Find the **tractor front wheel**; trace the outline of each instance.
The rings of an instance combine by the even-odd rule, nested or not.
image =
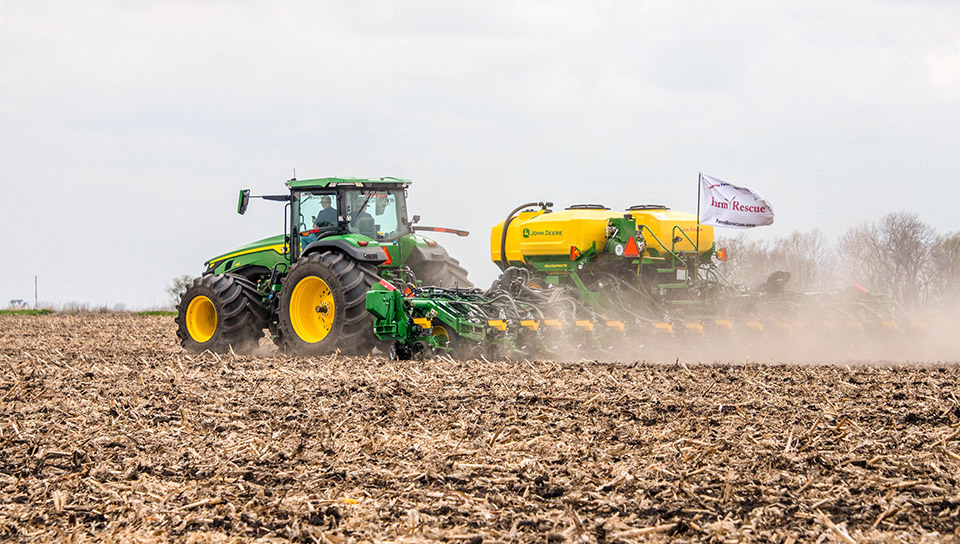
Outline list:
[[[231,274],[217,276],[207,275],[194,279],[181,296],[176,318],[177,334],[184,349],[196,353],[206,350],[218,353],[226,353],[232,348],[238,352],[246,352],[257,346],[266,326],[266,316],[255,284],[243,277]]]
[[[365,294],[378,278],[375,265],[358,262],[338,252],[311,253],[293,265],[284,280],[281,292],[277,342],[284,351],[301,355],[322,355],[339,349],[347,353],[353,353],[372,347],[373,337],[372,315],[365,309]]]

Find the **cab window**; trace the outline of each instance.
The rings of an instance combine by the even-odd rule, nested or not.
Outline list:
[[[359,189],[347,191],[344,193],[348,231],[379,240],[390,240],[407,233],[407,226],[402,220],[406,212],[403,207],[404,197],[402,190],[384,190]]]

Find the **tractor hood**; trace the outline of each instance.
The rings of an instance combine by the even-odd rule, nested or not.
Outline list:
[[[284,252],[284,235],[277,235],[246,244],[234,250],[212,258],[205,262],[205,266],[209,269],[217,268],[219,264],[229,259],[243,258],[244,261],[254,259],[253,254],[264,252],[268,252],[273,254],[271,260],[276,260],[277,255],[282,256]]]

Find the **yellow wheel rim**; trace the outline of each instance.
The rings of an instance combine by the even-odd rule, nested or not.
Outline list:
[[[188,333],[196,342],[201,343],[209,341],[215,333],[217,324],[217,311],[211,299],[205,296],[197,296],[190,301],[186,311],[186,325]]]
[[[294,288],[290,299],[289,315],[292,327],[300,339],[308,343],[316,343],[324,339],[333,327],[335,316],[335,307],[333,295],[327,283],[321,278],[314,276],[309,276],[299,281]]]
[[[447,345],[450,341],[450,337],[448,332],[443,325],[433,325],[433,336],[437,338],[441,345]]]

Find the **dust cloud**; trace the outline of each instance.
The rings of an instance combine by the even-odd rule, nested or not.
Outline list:
[[[755,324],[751,327],[742,322],[733,323],[731,327],[708,327],[705,323],[702,330],[673,325],[673,332],[647,328],[618,336],[608,334],[601,353],[591,353],[589,343],[556,343],[556,356],[562,359],[583,358],[602,361],[642,361],[672,363],[678,360],[690,363],[742,363],[746,362],[808,364],[881,363],[960,363],[960,320],[956,316],[926,315],[884,322],[784,322]]]

